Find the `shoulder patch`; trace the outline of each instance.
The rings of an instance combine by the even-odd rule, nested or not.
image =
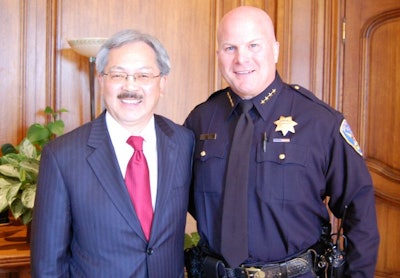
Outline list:
[[[340,132],[343,137],[349,145],[353,147],[353,148],[359,155],[363,156],[362,150],[361,149],[353,134],[349,125],[345,119],[344,119],[341,124],[340,128]]]

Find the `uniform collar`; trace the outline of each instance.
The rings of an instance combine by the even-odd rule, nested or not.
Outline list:
[[[282,91],[283,83],[278,73],[276,73],[276,76],[273,82],[262,92],[255,97],[251,99],[259,115],[265,120],[266,120],[268,112],[273,106],[273,104],[277,98],[280,92]],[[230,107],[230,110],[228,114],[228,118],[233,114],[237,106],[242,100],[240,97],[229,88],[226,92],[227,101]]]

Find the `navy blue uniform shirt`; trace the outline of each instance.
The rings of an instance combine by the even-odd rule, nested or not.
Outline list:
[[[330,195],[329,207],[337,218],[342,216],[346,204],[348,206],[344,228],[348,240],[347,273],[355,277],[362,273],[373,278],[379,241],[374,200],[374,188],[360,150],[342,114],[325,104],[310,92],[298,86],[291,86],[282,82],[277,73],[274,82],[260,94],[252,99],[254,105],[251,114],[255,126],[251,153],[248,197],[249,257],[247,262],[262,263],[281,261],[305,250],[317,242],[321,234],[321,225],[330,219],[323,200]],[[230,147],[236,122],[239,114],[236,108],[241,99],[227,87],[211,95],[207,101],[197,106],[189,115],[184,125],[194,131],[196,139],[192,193],[191,213],[197,221],[198,230],[203,241],[216,253],[220,255],[221,229],[221,221],[226,170]]]

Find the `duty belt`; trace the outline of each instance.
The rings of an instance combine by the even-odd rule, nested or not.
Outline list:
[[[251,267],[229,268],[225,268],[226,278],[289,278],[296,277],[313,271],[313,257],[310,251],[308,251],[296,257],[282,263],[268,264],[261,267]]]

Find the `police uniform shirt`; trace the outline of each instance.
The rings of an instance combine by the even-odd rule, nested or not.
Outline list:
[[[373,186],[360,149],[342,115],[321,101],[310,92],[298,86],[291,86],[282,82],[277,73],[274,82],[262,93],[252,99],[254,106],[251,113],[255,127],[251,153],[248,198],[249,256],[247,263],[261,264],[285,260],[305,250],[317,242],[320,236],[322,223],[329,221],[329,216],[323,201],[326,196],[331,196],[329,205],[335,216],[339,217],[343,214],[344,206],[349,205],[344,227],[348,242],[348,261],[351,269],[370,274],[373,270],[376,260],[379,237],[376,226],[376,221]],[[220,255],[221,229],[221,220],[226,170],[230,147],[236,122],[239,115],[236,108],[241,99],[229,87],[212,94],[207,101],[197,106],[189,115],[184,125],[194,131],[196,138],[193,181],[191,211],[197,221],[198,230],[203,241],[216,253]]]

